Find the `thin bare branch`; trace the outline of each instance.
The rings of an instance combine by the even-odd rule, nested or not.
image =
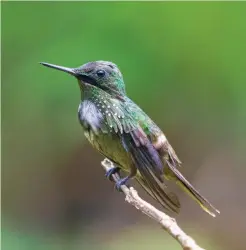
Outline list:
[[[130,204],[143,213],[160,224],[164,230],[166,230],[171,236],[177,240],[184,250],[205,250],[198,246],[195,241],[182,230],[178,225],[175,219],[167,215],[163,212],[157,209],[153,206],[147,202],[140,198],[136,190],[131,187],[129,188],[125,185],[121,185],[121,189],[125,195],[125,200]],[[101,163],[105,171],[107,171],[115,166],[109,159],[105,158]],[[120,179],[119,175],[117,173],[112,175],[113,180],[116,182]]]

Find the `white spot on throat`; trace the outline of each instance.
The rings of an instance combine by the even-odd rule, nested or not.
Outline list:
[[[80,122],[81,121],[85,127],[89,126],[95,128],[101,127],[100,126],[101,119],[103,119],[102,115],[94,103],[88,100],[84,100],[79,106],[79,110],[78,110]]]

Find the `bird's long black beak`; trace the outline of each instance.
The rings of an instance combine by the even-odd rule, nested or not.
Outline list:
[[[65,67],[57,65],[51,64],[44,62],[40,62],[40,64],[44,65],[44,66],[56,69],[70,74],[76,77],[77,75],[74,69],[72,68]]]

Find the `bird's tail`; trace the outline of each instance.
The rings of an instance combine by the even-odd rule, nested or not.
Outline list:
[[[136,179],[138,182],[149,195],[158,202],[162,205],[162,207],[168,211],[173,211],[171,212],[179,213],[180,208],[180,204],[177,196],[173,193],[167,190],[167,188],[164,183],[159,183],[159,181],[157,181],[156,185],[151,185],[146,179],[141,176],[141,174],[137,174]],[[171,205],[170,206],[171,203],[167,201],[167,196],[173,204]]]
[[[218,210],[204,197],[192,186],[178,170],[175,166],[174,166],[168,161],[167,160],[167,165],[169,165],[165,167],[169,168],[168,171],[165,171],[165,176],[167,179],[171,179],[175,181],[187,194],[191,196],[191,198],[195,200],[201,207],[201,208],[209,214],[214,217],[216,216],[215,212],[219,214],[221,212]]]

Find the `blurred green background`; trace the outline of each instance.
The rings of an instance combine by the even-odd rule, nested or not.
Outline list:
[[[2,2],[2,9],[2,250],[107,249],[180,249],[177,243],[157,225],[124,202],[124,197],[115,191],[112,183],[106,180],[100,162],[103,158],[88,145],[77,119],[77,109],[80,99],[80,95],[76,80],[66,74],[42,67],[38,62],[43,61],[73,67],[95,60],[107,60],[115,62],[123,72],[128,94],[148,113],[165,132],[184,164],[183,172],[204,195],[221,210],[221,215],[214,219],[205,214],[194,202],[178,190],[183,208],[177,219],[183,229],[207,249],[245,249],[246,215],[245,155],[246,101],[246,3],[242,2],[154,2],[129,3],[117,2]],[[147,200],[154,204],[153,200],[140,192]]]

